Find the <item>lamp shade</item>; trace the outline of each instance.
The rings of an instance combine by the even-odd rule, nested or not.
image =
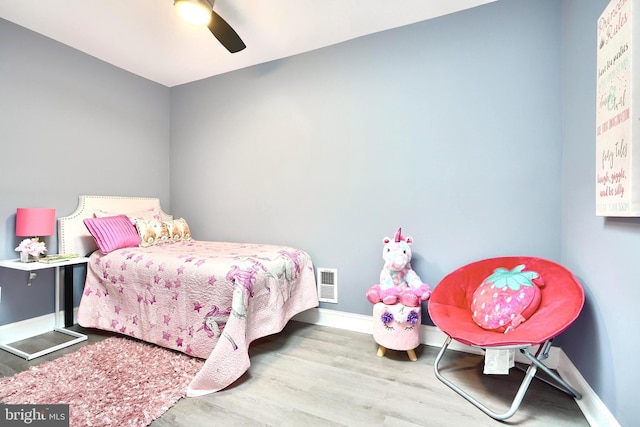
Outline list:
[[[55,232],[55,209],[51,208],[17,208],[16,215],[16,236],[28,236],[32,237],[45,236],[52,236]]]

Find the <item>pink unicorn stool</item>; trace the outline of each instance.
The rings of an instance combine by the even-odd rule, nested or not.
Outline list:
[[[421,307],[410,307],[399,304],[389,305],[382,303],[376,303],[373,308],[373,336],[378,346],[377,356],[383,357],[387,349],[402,351],[406,351],[410,360],[414,361],[418,360],[414,350],[420,345]]]

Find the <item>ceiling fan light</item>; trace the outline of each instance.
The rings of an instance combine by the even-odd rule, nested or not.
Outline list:
[[[212,13],[212,6],[207,0],[175,0],[174,4],[181,18],[192,25],[207,25],[211,19]]]

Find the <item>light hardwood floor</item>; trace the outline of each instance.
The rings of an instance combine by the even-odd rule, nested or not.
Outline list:
[[[249,371],[231,386],[220,392],[200,397],[183,399],[152,423],[151,427],[200,426],[378,426],[397,427],[420,426],[496,426],[500,425],[535,426],[589,426],[587,421],[572,398],[541,381],[534,380],[518,412],[506,422],[493,421],[435,378],[432,365],[439,349],[421,345],[416,351],[418,361],[410,362],[405,352],[388,351],[384,358],[376,355],[377,345],[370,335],[291,321],[281,333],[254,342],[250,350],[252,366]],[[468,386],[471,393],[486,400],[493,409],[501,411],[508,406],[524,374],[515,368],[508,376],[482,375],[482,357],[448,350],[442,365],[448,377],[457,378]],[[7,376],[74,350],[83,344],[79,344],[28,362],[7,352],[0,351],[0,376]],[[99,331],[89,331],[89,344],[110,335]]]

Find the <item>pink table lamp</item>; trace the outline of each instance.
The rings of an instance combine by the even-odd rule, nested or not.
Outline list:
[[[31,242],[39,242],[39,237],[44,236],[52,236],[55,232],[55,209],[51,208],[17,208],[16,215],[16,236],[31,237]],[[37,258],[41,253],[38,254],[30,253],[29,248],[24,246],[29,246],[29,241],[23,241],[20,246],[15,249],[21,251],[21,260],[25,262],[29,254]],[[43,245],[43,250],[46,250]]]

